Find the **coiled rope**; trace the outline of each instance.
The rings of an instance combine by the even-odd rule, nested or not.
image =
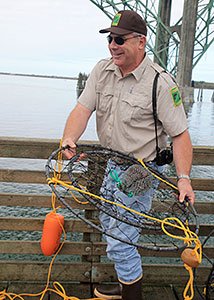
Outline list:
[[[121,208],[151,220],[154,221],[159,222],[164,233],[172,238],[182,240],[187,247],[191,247],[191,255],[194,255],[198,265],[202,260],[202,248],[201,243],[196,233],[193,232],[189,229],[188,224],[183,224],[179,219],[174,217],[170,218],[168,217],[162,220],[145,214],[132,209],[120,203],[117,203],[97,195],[91,193],[85,189],[82,189],[72,186],[70,182],[65,182],[55,176],[47,179],[48,184],[61,185],[70,190],[71,191],[75,191],[87,195],[91,197],[110,204],[115,205]],[[194,296],[194,290],[193,286],[194,280],[193,271],[193,267],[189,261],[190,260],[184,261],[184,266],[189,273],[189,279],[184,290],[183,294],[184,300],[192,300]],[[144,168],[161,181],[177,190],[179,189],[173,184],[167,181],[160,177],[155,173],[152,172],[145,164],[142,160],[137,160],[142,164]],[[170,226],[183,231],[184,233],[184,237],[176,235],[174,235],[167,231],[166,226]],[[76,197],[73,198],[76,200]],[[169,222],[173,221],[174,223]],[[190,295],[187,294],[190,292]]]

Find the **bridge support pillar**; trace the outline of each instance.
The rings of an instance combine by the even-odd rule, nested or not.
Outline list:
[[[179,53],[178,67],[177,80],[180,86],[185,88],[186,87],[190,87],[191,85],[192,74],[193,60],[194,46],[196,26],[197,14],[198,4],[198,0],[185,0],[184,3],[183,14],[183,18],[181,30],[181,37]]]

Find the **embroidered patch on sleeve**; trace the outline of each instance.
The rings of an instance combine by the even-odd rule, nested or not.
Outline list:
[[[182,102],[181,96],[179,90],[177,86],[176,86],[172,88],[171,87],[170,91],[172,98],[174,102],[175,107],[176,106],[179,106]]]
[[[117,14],[116,14],[113,20],[111,25],[114,26],[118,26],[119,20],[120,22],[121,14],[119,13]]]

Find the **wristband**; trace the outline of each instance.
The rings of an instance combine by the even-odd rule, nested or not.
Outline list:
[[[185,174],[181,174],[177,176],[177,181],[181,179],[189,179],[187,180],[191,181],[189,176]]]

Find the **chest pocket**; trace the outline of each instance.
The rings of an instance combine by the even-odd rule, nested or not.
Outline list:
[[[113,97],[114,96],[112,87],[109,86],[97,85],[96,92],[96,110],[101,112],[105,112],[111,109]]]
[[[121,100],[120,116],[121,120],[125,123],[131,123],[132,121],[136,122],[141,121],[147,115],[151,115],[151,109],[152,107],[151,98],[142,94],[134,94],[126,93],[122,99]]]

